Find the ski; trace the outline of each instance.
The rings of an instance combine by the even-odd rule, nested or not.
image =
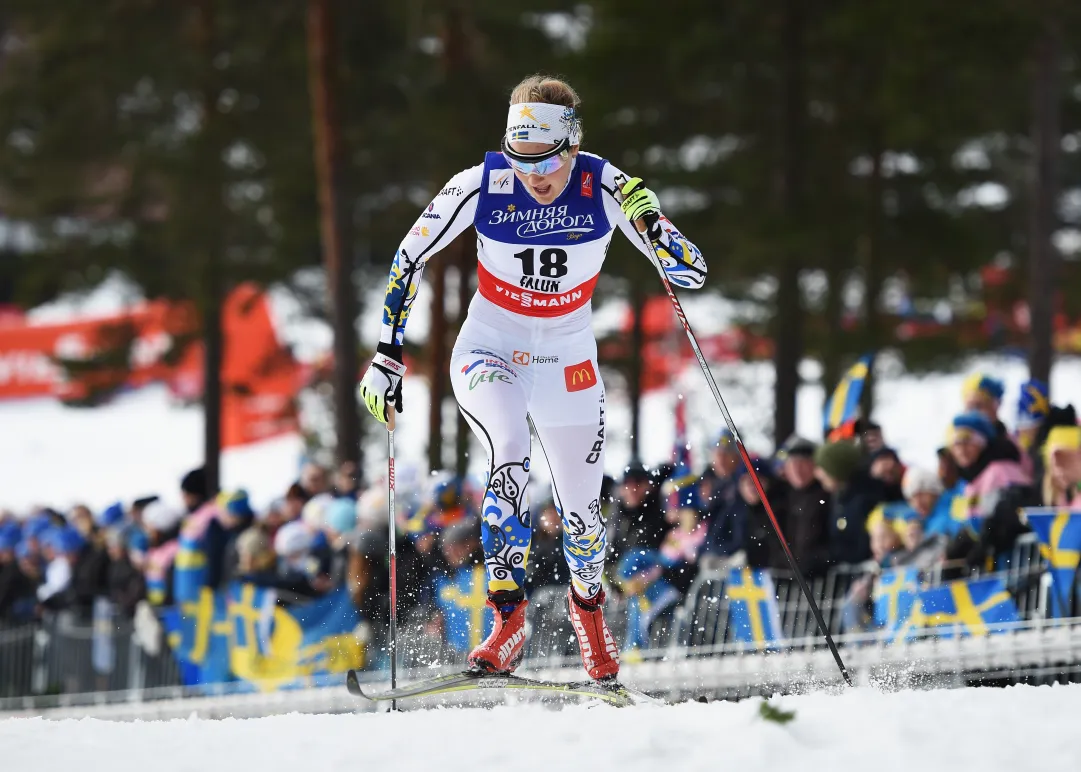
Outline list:
[[[491,674],[468,671],[439,676],[415,682],[395,689],[375,692],[366,692],[361,688],[356,672],[351,669],[347,675],[347,688],[350,694],[372,701],[383,701],[400,700],[469,691],[500,690],[505,689],[535,691],[570,697],[575,696],[597,699],[616,707],[625,707],[638,704],[664,704],[654,698],[623,686],[617,682],[605,684],[592,681],[576,682],[559,682],[528,678],[512,675]]]

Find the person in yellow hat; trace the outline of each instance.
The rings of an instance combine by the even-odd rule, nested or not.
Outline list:
[[[1059,426],[1051,429],[1044,447],[1046,470],[1043,483],[1043,492],[1044,504],[1048,506],[1060,506],[1081,507],[1081,426]]]

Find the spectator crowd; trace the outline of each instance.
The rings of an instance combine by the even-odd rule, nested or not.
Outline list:
[[[901,458],[877,425],[862,418],[839,428],[821,444],[793,436],[771,456],[751,459],[761,485],[802,571],[812,579],[843,565],[858,574],[846,603],[846,629],[866,630],[873,624],[869,610],[875,579],[883,569],[909,565],[958,577],[1001,566],[1027,527],[1017,511],[1024,506],[1081,506],[1081,432],[1073,406],[1052,406],[1046,384],[1030,380],[1008,404],[1001,380],[979,373],[965,381],[964,408],[945,429],[934,467]],[[347,586],[368,635],[378,643],[387,627],[389,612],[387,508],[384,483],[360,490],[352,465],[330,470],[309,462],[277,501],[256,511],[243,491],[210,492],[202,470],[192,470],[179,481],[181,507],[156,496],[114,504],[96,513],[81,505],[65,513],[46,508],[16,514],[0,512],[0,626],[22,625],[62,611],[90,625],[96,601],[108,599],[117,617],[128,619],[172,605],[173,574],[184,530],[198,528],[205,546],[208,585],[215,589],[235,580],[275,589],[281,602],[301,602]],[[608,585],[613,596],[648,598],[653,616],[678,603],[699,573],[743,566],[788,571],[788,562],[751,475],[747,474],[732,436],[724,430],[711,445],[704,470],[691,469],[686,461],[655,468],[633,465],[618,480],[606,476],[601,502],[609,533]],[[399,613],[429,635],[455,641],[464,650],[471,641],[451,631],[449,597],[469,612],[468,583],[483,584],[479,513],[481,487],[447,473],[436,473],[403,497],[398,524]],[[528,578],[530,592],[567,583],[559,513],[551,501],[538,501],[534,486],[534,533]],[[1001,420],[1005,404],[1017,406],[1013,432]]]

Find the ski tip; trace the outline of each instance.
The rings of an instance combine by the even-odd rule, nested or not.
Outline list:
[[[365,697],[360,687],[358,677],[355,670],[350,669],[347,674],[346,679],[346,686],[349,693],[355,696]]]

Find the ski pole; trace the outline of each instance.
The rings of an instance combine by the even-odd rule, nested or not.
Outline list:
[[[802,573],[798,566],[771,506],[752,462],[705,358],[649,236],[647,229],[659,219],[656,214],[652,224],[640,220],[632,222],[649,250],[650,259],[659,274],[665,290],[673,306],[674,311],[685,331],[710,389],[732,434],[744,464],[752,480],[774,530],[781,544],[787,560],[809,605],[844,680],[848,686],[853,686],[853,682]],[[616,182],[620,189],[625,182],[625,178],[617,177]],[[617,190],[617,201],[621,198]]]
[[[397,639],[396,525],[395,502],[395,452],[394,439],[396,406],[388,405],[388,418],[387,422],[388,438],[388,494],[389,528],[389,641],[391,688],[396,689]],[[391,710],[396,710],[396,700],[391,702]]]

